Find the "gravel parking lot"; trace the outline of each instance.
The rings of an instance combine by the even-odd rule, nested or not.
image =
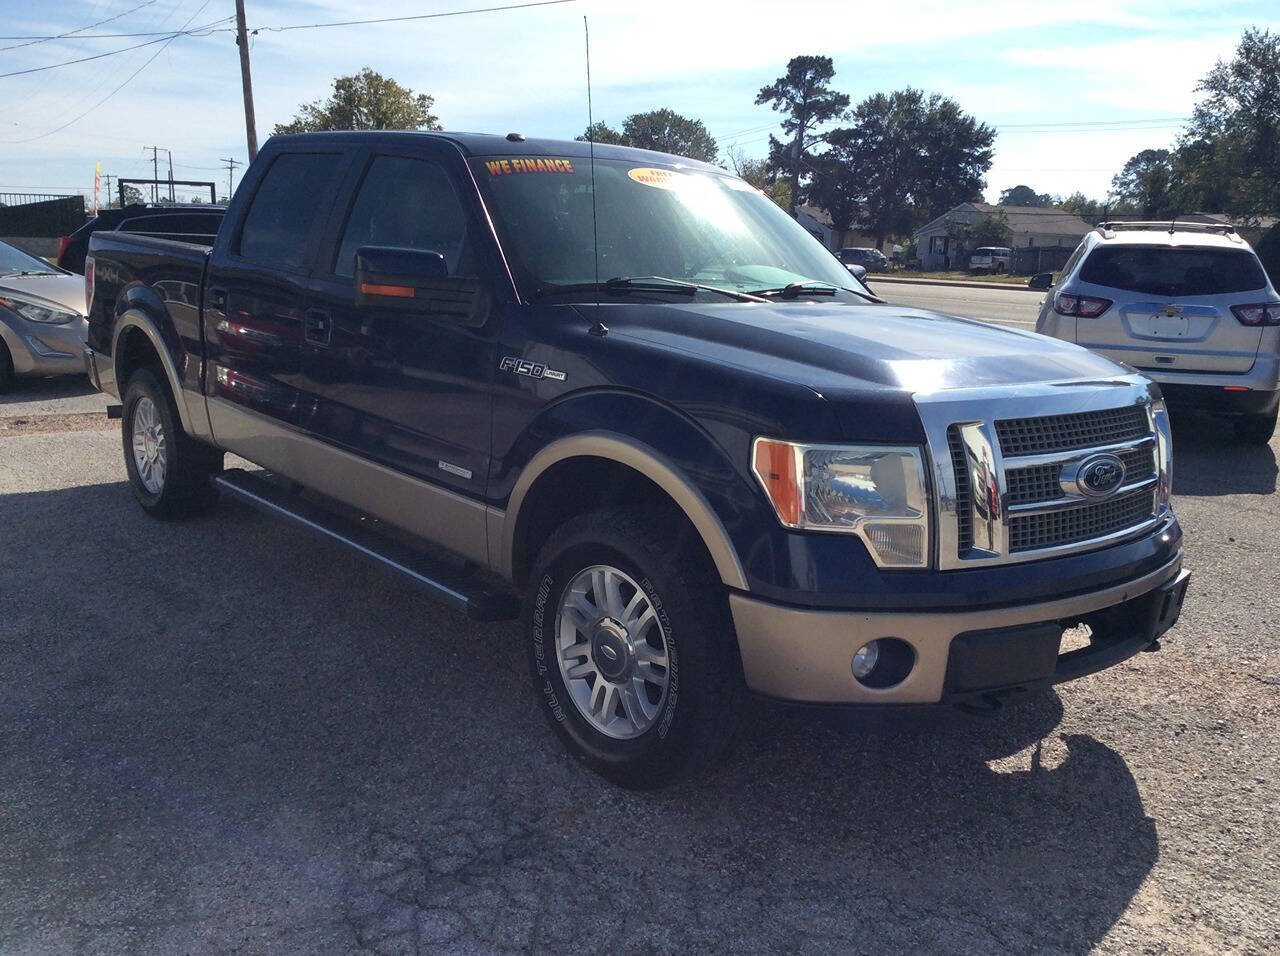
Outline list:
[[[3,953],[554,951],[984,952],[1264,952],[1280,950],[1280,798],[1280,572],[1277,451],[1236,447],[1210,419],[1177,421],[1175,491],[1194,577],[1182,621],[1160,651],[981,719],[950,711],[848,718],[759,704],[730,763],[710,781],[645,795],[611,789],[565,756],[535,710],[516,626],[476,625],[339,550],[231,502],[201,520],[169,525],[145,518],[126,489],[118,432],[97,416],[69,430],[35,414],[21,428],[0,429],[0,945]]]

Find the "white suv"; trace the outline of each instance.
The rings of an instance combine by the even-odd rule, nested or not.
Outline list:
[[[1252,248],[1229,227],[1184,223],[1103,223],[1086,236],[1068,260],[1041,307],[1036,331],[1075,343],[1137,368],[1160,385],[1168,403],[1233,416],[1237,436],[1247,443],[1266,444],[1275,429],[1280,401],[1280,299]]]

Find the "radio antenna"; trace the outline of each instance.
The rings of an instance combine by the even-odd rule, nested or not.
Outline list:
[[[597,302],[599,305],[599,264],[598,231],[596,207],[596,187],[594,171],[594,138],[595,134],[593,116],[591,88],[589,32],[588,18],[584,15],[584,31],[588,104],[588,132],[590,177],[592,208],[594,272]]]

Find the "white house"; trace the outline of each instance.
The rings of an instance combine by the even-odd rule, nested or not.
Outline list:
[[[1005,215],[1011,234],[1008,244],[1015,249],[1042,248],[1055,250],[1053,254],[1046,253],[1046,268],[1056,268],[1093,227],[1090,223],[1062,209],[1053,207],[1003,206],[977,202],[968,202],[959,205],[916,230],[917,257],[923,270],[929,271],[966,268],[969,251],[953,234],[959,225],[972,226],[984,215]]]

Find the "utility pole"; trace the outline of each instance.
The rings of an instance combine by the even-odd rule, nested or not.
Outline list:
[[[153,146],[144,146],[143,151],[150,149],[153,153],[153,162],[152,201],[154,203],[158,202],[157,186],[158,178],[158,155],[159,147]]]
[[[175,202],[172,154],[171,150],[166,150],[169,162],[169,200],[171,204]]]
[[[106,188],[105,192],[106,200],[106,207],[109,207],[111,202],[111,181],[114,177],[109,174],[104,174],[103,178],[106,180]]]
[[[242,164],[233,158],[228,158],[220,160],[227,164],[228,178],[227,200],[230,202],[233,192],[233,176],[235,167]]]
[[[248,158],[252,162],[257,156],[257,140],[253,98],[244,0],[236,0],[237,41],[241,70],[246,129]]]

